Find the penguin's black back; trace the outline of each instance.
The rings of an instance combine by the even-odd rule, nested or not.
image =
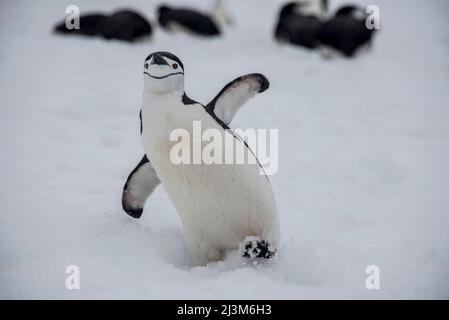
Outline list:
[[[321,27],[322,23],[317,17],[311,16],[291,16],[280,21],[277,26],[275,35],[278,40],[282,41],[286,41],[290,43],[312,49],[317,47],[319,43],[318,40],[318,34]]]
[[[152,32],[152,28],[149,22],[142,16],[136,12],[129,10],[122,10],[114,13],[103,23],[102,28],[102,34],[105,39],[116,39],[126,41],[134,41],[144,36],[149,36]]]
[[[373,35],[374,30],[370,30],[366,27],[364,19],[359,19],[349,15],[337,15],[325,23],[323,25],[319,33],[319,42],[323,45],[336,49],[347,57],[353,57],[359,48],[370,43]]]
[[[80,17],[80,29],[67,29],[65,21],[56,25],[54,28],[54,31],[60,33],[70,33],[83,35],[90,36],[95,36],[100,34],[102,29],[102,24],[106,21],[107,17],[106,15],[98,13],[93,13],[91,14],[87,14]]]
[[[280,41],[285,41],[300,46],[311,49],[315,48],[319,45],[318,38],[318,34],[321,27],[322,23],[318,17],[309,15],[304,15],[299,12],[295,12],[297,5],[296,3],[288,3],[281,8],[278,21],[275,32],[275,38]]]
[[[67,29],[65,25],[65,21],[55,26],[54,30],[57,32],[67,34],[79,34],[89,36],[101,36],[107,39],[115,39],[125,41],[133,41],[137,40],[141,37],[151,35],[152,31],[151,24],[142,16],[136,12],[129,10],[120,10],[109,16],[97,13],[84,15],[80,16],[80,29]]]
[[[168,28],[172,23],[177,24],[187,29],[196,34],[206,36],[215,36],[220,35],[220,31],[218,27],[213,20],[209,17],[203,14],[190,9],[181,8],[177,9],[172,9],[165,6],[161,6],[158,10],[158,20],[160,25],[164,28]]]
[[[363,9],[354,5],[347,5],[341,7],[336,11],[335,16],[327,21],[320,30],[319,39],[321,44],[335,49],[347,57],[353,57],[359,48],[366,45],[370,45],[375,30],[366,28],[366,22],[367,16]]]

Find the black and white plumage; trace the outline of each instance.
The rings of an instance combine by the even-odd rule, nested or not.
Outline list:
[[[139,40],[144,37],[149,37],[152,33],[152,25],[143,16],[136,12],[131,10],[119,10],[110,15],[107,15],[98,13],[81,15],[80,18],[80,29],[67,29],[66,26],[65,21],[55,26],[54,31],[58,33],[70,35],[76,35],[95,36],[102,37],[106,39],[113,39],[131,42]]]
[[[54,31],[58,33],[69,34],[75,34],[89,36],[100,36],[102,31],[102,26],[104,22],[107,18],[107,15],[99,13],[93,13],[80,16],[80,29],[67,29],[65,21],[58,24],[54,27]]]
[[[320,30],[318,37],[325,56],[332,56],[335,52],[346,57],[355,57],[362,49],[370,47],[375,30],[367,28],[366,23],[367,15],[363,9],[352,5],[348,5],[340,8],[333,17],[324,23]]]
[[[261,74],[250,74],[236,78],[230,82],[220,91],[214,99],[205,106],[205,110],[225,126],[228,126],[237,112],[251,97],[268,89],[269,83],[267,79]],[[155,189],[160,183],[160,181],[145,154],[135,168],[131,171],[124,186],[122,196],[122,206],[124,211],[134,218],[140,218],[143,212],[145,202]],[[186,105],[198,103],[183,95],[183,103]],[[139,113],[140,125],[140,133],[142,134],[143,128],[141,112]]]
[[[313,49],[319,46],[318,37],[319,31],[322,25],[322,21],[321,21],[327,10],[327,0],[304,0],[287,3],[283,6],[280,11],[275,31],[275,38],[281,42],[286,42],[310,49]]]
[[[128,177],[123,189],[122,200],[122,207],[132,218],[140,218],[143,212],[144,205],[147,199],[158,185],[161,183],[154,169],[145,154],[137,165],[131,172]]]
[[[218,36],[221,34],[220,27],[214,19],[214,17],[194,10],[189,8],[173,8],[163,5],[158,8],[158,21],[161,27],[169,31],[179,30],[179,29],[187,31],[200,36]]]
[[[169,157],[170,143],[168,137],[173,130],[182,128],[192,133],[192,121],[200,121],[203,130],[210,128],[221,131],[223,135],[230,135],[236,144],[243,144],[228,126],[235,114],[249,98],[267,89],[269,85],[268,81],[262,74],[252,74],[240,77],[225,86],[213,100],[205,106],[187,97],[184,91],[184,67],[178,58],[168,52],[160,52],[149,55],[144,64],[144,90],[141,115],[142,141],[146,155],[139,164],[131,173],[125,185],[122,199],[123,207],[131,216],[140,217],[146,199],[161,181],[179,214],[184,228],[188,249],[195,263],[202,264],[221,259],[228,250],[241,248],[243,257],[254,258],[271,258],[277,249],[280,239],[279,224],[275,200],[268,179],[259,173],[259,164],[194,165],[184,164],[174,165]]]
[[[229,125],[237,112],[249,99],[258,93],[261,93],[265,91],[269,88],[269,82],[263,75],[255,73],[257,74],[250,74],[239,77],[227,84],[217,95],[214,99],[205,106],[205,108],[209,113],[213,114],[227,125]]]

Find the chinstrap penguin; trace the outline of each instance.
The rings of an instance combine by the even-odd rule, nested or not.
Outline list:
[[[327,9],[327,1],[316,1],[304,0],[287,3],[283,6],[280,11],[277,24],[275,30],[275,38],[280,42],[285,42],[311,49],[318,47],[318,34],[322,24],[322,19]]]
[[[334,16],[324,23],[320,30],[318,37],[322,50],[323,57],[330,58],[336,55],[339,55],[350,58],[355,56],[365,49],[370,48],[375,29],[367,29],[366,22],[368,16],[365,12],[363,8],[351,5],[347,5],[338,9]]]
[[[124,41],[132,42],[140,40],[143,38],[151,36],[152,32],[152,25],[143,16],[136,12],[131,10],[119,10],[109,15],[97,13],[81,15],[80,18],[80,29],[67,29],[66,25],[64,21],[55,26],[54,31],[57,33],[74,35],[95,36],[102,37],[105,39],[114,39]]]
[[[268,81],[262,74],[251,74],[240,77],[225,86],[213,100],[205,106],[189,98],[184,91],[184,67],[180,59],[168,52],[156,52],[148,56],[143,66],[144,88],[140,118],[141,141],[146,154],[129,176],[123,190],[122,203],[124,210],[130,215],[136,218],[140,217],[146,200],[161,182],[181,218],[188,250],[194,263],[202,265],[222,259],[228,251],[240,248],[242,256],[250,259],[271,258],[279,248],[280,236],[278,216],[274,195],[267,177],[259,173],[259,164],[177,164],[173,164],[170,158],[170,150],[174,143],[169,138],[172,131],[181,128],[187,130],[194,140],[192,129],[192,121],[200,121],[203,130],[212,128],[220,131],[222,135],[231,135],[235,144],[245,144],[244,148],[250,148],[228,126],[235,114],[247,100],[256,94],[265,91],[269,85]]]
[[[73,34],[89,36],[100,36],[102,31],[102,26],[104,22],[107,18],[107,15],[99,13],[89,13],[91,14],[80,15],[80,29],[67,29],[65,21],[58,23],[54,28],[54,32],[58,33],[67,34]]]
[[[214,11],[210,13],[201,12],[192,8],[174,8],[167,5],[162,5],[157,9],[158,21],[162,28],[168,31],[182,31],[201,36],[208,37],[219,36],[222,32],[225,25],[231,24],[232,20],[227,13],[222,0],[217,0]]]

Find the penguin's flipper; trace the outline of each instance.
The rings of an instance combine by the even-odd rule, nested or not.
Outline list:
[[[129,175],[123,189],[122,198],[122,204],[123,210],[133,218],[139,218],[142,214],[145,202],[150,195],[160,183],[160,181],[153,167],[145,154],[142,159]]]
[[[205,108],[209,113],[213,113],[222,121],[227,125],[229,125],[237,111],[252,97],[258,93],[261,93],[267,90],[269,86],[269,82],[267,78],[261,74],[255,73],[242,76],[232,81],[226,85],[212,101],[207,104]]]

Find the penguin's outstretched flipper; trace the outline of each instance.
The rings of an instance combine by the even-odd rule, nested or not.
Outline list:
[[[267,78],[261,74],[255,73],[242,76],[232,81],[225,86],[212,101],[208,103],[205,107],[208,112],[213,114],[227,125],[229,125],[237,111],[252,97],[258,93],[261,93],[267,90],[269,86],[269,82]]]
[[[160,181],[153,167],[145,154],[142,159],[129,175],[123,189],[122,198],[122,204],[123,210],[133,218],[139,218],[142,214],[144,205],[146,200],[154,190],[160,183]]]

